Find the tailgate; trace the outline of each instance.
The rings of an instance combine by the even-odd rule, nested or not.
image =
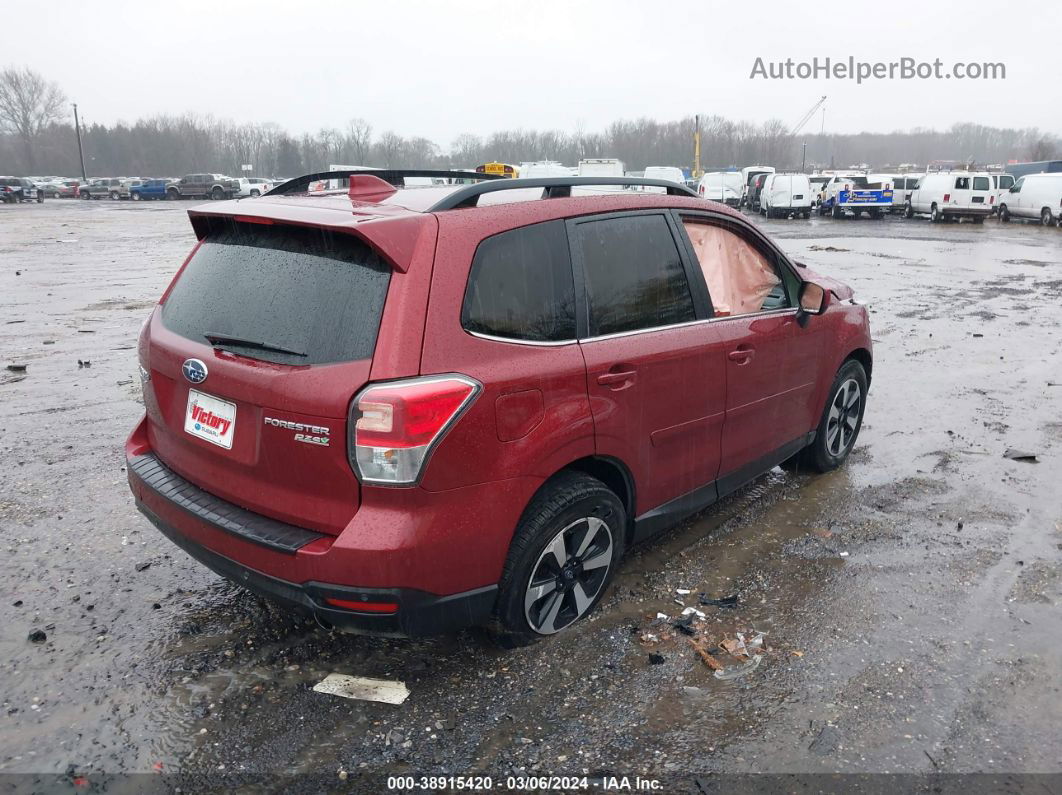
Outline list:
[[[347,413],[352,396],[368,381],[391,271],[370,248],[348,235],[319,229],[231,224],[226,231],[212,233],[203,240],[150,320],[140,356],[150,374],[146,392],[149,442],[162,462],[201,489],[249,510],[304,528],[336,534],[349,522],[359,505],[359,485],[348,461],[346,439]]]

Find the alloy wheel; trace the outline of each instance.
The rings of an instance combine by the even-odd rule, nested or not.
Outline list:
[[[598,517],[588,516],[576,520],[557,533],[543,550],[534,566],[525,591],[524,606],[525,617],[531,629],[541,635],[555,634],[586,614],[604,586],[612,563],[613,547],[612,533],[607,523]]]
[[[826,426],[826,446],[828,453],[836,458],[841,456],[852,443],[859,423],[862,397],[861,388],[855,379],[848,379],[839,387],[832,400]]]

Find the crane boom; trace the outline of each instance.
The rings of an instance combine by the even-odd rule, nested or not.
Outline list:
[[[795,135],[800,132],[814,114],[825,102],[827,98],[824,94],[807,112],[800,120],[790,131],[790,135]]]

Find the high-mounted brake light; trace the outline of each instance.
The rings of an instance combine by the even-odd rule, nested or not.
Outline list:
[[[352,402],[348,424],[348,453],[351,465],[360,480],[365,483],[402,486],[416,484],[434,448],[481,391],[481,384],[464,375],[437,375],[371,385],[360,392]]]

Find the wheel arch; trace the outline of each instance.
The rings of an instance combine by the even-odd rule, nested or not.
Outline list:
[[[849,353],[842,362],[841,367],[848,361],[856,361],[861,364],[866,374],[868,387],[871,382],[873,361],[871,352],[865,348],[860,347],[853,350]]]
[[[531,496],[524,508],[523,514],[541,492],[550,487],[557,478],[565,473],[574,473],[585,474],[598,479],[617,495],[624,507],[626,514],[625,540],[628,544],[632,541],[634,526],[634,515],[636,503],[636,489],[634,479],[629,467],[622,461],[612,456],[590,455],[573,460],[557,470],[544,480]]]

